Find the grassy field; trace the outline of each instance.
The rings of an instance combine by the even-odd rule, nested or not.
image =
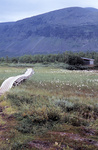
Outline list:
[[[53,65],[43,65],[37,64],[33,66],[35,73],[30,79],[18,86],[13,88],[9,92],[4,95],[0,97],[0,150],[27,150],[31,149],[36,150],[98,150],[98,89],[98,71],[69,71]],[[10,65],[9,67],[3,66],[0,67],[0,85],[7,77],[13,76],[24,73],[26,69],[26,66],[17,67]]]

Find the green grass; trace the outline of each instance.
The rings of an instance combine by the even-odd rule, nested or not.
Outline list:
[[[9,77],[14,76],[21,74],[23,74],[24,73],[26,69],[24,68],[11,67],[5,66],[0,66],[0,84],[6,79]]]
[[[69,149],[72,148],[79,148],[81,144],[82,149],[91,150],[91,148],[97,150],[95,145],[89,145],[83,141],[79,142],[72,139],[68,139],[67,137],[60,137],[60,135],[49,135],[48,132],[62,132],[78,134],[84,137],[92,139],[97,140],[98,130],[98,93],[98,71],[70,71],[63,69],[59,66],[50,65],[46,65],[34,64],[34,68],[35,74],[28,80],[17,87],[12,88],[9,93],[6,94],[0,98],[0,106],[3,110],[3,113],[9,116],[14,116],[14,123],[11,119],[8,124],[10,128],[5,136],[9,138],[11,143],[9,147],[15,149],[21,149],[28,145],[28,142],[34,140],[38,139],[40,140],[54,142],[52,143],[58,142],[59,146],[63,144],[68,145]],[[6,67],[2,66],[0,70],[0,82],[11,76],[20,74],[25,73],[26,67],[10,67]],[[94,134],[89,134],[89,132],[94,130]],[[86,135],[85,130],[89,131],[88,132],[88,136]],[[70,146],[73,145],[73,147]],[[25,148],[28,149],[30,148]]]

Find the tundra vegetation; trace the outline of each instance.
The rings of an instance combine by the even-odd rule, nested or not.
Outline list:
[[[0,66],[0,85],[7,77],[18,75],[24,73],[28,66],[33,67],[35,74],[28,80],[16,87],[15,87],[0,97],[0,150],[27,150],[31,149],[36,150],[46,149],[55,150],[98,150],[98,71],[89,71],[85,70],[79,71],[71,70],[67,70],[62,67],[62,63],[56,64],[44,64],[38,63],[36,64],[9,64],[9,66]]]

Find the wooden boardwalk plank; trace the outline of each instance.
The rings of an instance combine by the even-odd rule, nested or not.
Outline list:
[[[0,88],[0,95],[1,95],[10,90],[12,87],[13,86],[17,85],[23,81],[27,79],[34,74],[34,72],[32,68],[28,68],[24,74],[13,77],[10,77],[3,82]]]

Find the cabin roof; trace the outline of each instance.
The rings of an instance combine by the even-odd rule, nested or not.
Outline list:
[[[94,61],[94,59],[89,58],[81,57],[82,59],[90,61]]]

